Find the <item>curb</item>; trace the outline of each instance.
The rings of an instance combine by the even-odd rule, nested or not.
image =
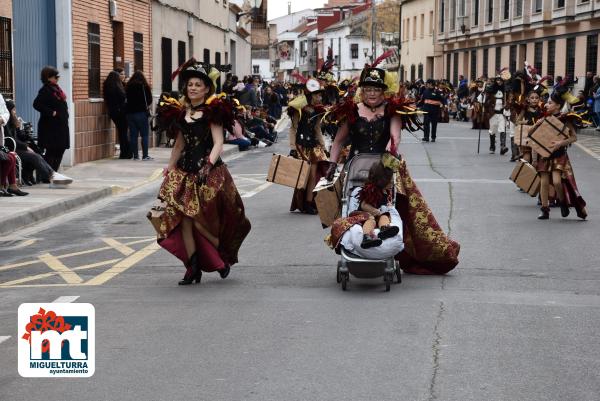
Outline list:
[[[21,229],[37,222],[58,216],[60,214],[112,195],[113,191],[111,187],[106,187],[69,199],[60,201],[52,205],[41,207],[25,212],[18,216],[4,220],[0,228],[0,234],[7,234]]]
[[[129,187],[125,187],[114,185],[108,186],[68,199],[60,201],[54,204],[33,209],[11,218],[5,219],[0,226],[0,235],[8,234],[17,231],[33,224],[59,215],[90,204],[105,198],[134,190],[148,184],[161,178],[163,169],[161,168],[155,170],[148,178]],[[238,153],[238,149],[237,145],[226,145],[220,157],[224,158],[232,155]]]

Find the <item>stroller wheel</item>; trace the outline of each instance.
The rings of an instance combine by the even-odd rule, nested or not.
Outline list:
[[[338,261],[337,269],[336,280],[338,284],[340,283],[342,279],[341,278],[340,268],[341,266],[341,262]]]
[[[347,285],[348,277],[345,273],[343,276],[342,274],[341,280],[342,290],[345,291],[347,290]]]
[[[393,273],[386,273],[385,278],[385,283],[386,287],[385,291],[388,292],[390,291],[391,285],[393,281]]]
[[[401,283],[402,281],[401,276],[401,272],[399,268],[397,268],[396,273],[397,283]]]

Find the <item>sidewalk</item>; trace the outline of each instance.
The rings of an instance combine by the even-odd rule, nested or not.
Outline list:
[[[51,188],[46,184],[40,184],[30,187],[22,187],[24,191],[29,192],[29,196],[21,197],[0,198],[0,235],[10,233],[32,224],[61,214],[86,205],[106,197],[131,190],[161,178],[163,169],[167,164],[171,152],[171,148],[151,148],[150,153],[154,160],[150,161],[118,160],[118,158],[106,159],[84,163],[59,171],[75,179],[73,183],[64,189]],[[238,152],[238,147],[234,145],[224,145],[222,158]]]

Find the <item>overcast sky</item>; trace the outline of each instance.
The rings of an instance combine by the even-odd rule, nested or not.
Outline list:
[[[288,8],[288,0],[268,0],[268,20],[270,20],[287,14]],[[308,8],[312,9],[321,7],[328,1],[324,0],[291,0],[292,12],[300,11]]]

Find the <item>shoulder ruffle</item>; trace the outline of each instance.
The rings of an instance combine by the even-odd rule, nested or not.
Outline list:
[[[585,119],[584,117],[586,113],[585,111],[579,112],[571,111],[571,112],[559,114],[558,119],[563,123],[572,125],[577,129],[585,128],[593,123]]]
[[[406,129],[410,132],[414,132],[422,129],[423,125],[420,116],[423,112],[418,110],[415,104],[412,100],[402,96],[394,96],[387,99],[386,114],[391,117],[398,115],[402,121],[402,128]]]
[[[176,138],[177,134],[177,123],[185,114],[185,110],[182,104],[176,99],[165,94],[161,94],[156,110],[155,126],[158,131],[165,131],[168,137],[172,139]]]
[[[336,124],[340,124],[347,120],[351,124],[357,123],[358,115],[358,107],[353,98],[349,96],[341,100],[341,102],[331,107],[325,118],[330,122]]]
[[[233,110],[233,105],[225,99],[220,97],[212,97],[207,102],[203,110],[204,116],[210,124],[221,125],[226,130],[233,131],[234,122],[235,118]]]

